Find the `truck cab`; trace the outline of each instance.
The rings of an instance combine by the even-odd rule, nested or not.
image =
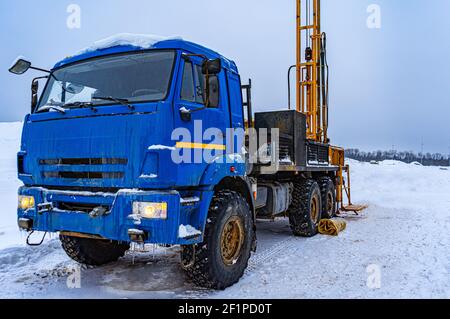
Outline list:
[[[51,72],[39,101],[25,118],[21,147],[18,157],[19,178],[25,184],[18,192],[25,203],[32,198],[33,207],[18,208],[19,219],[24,229],[52,232],[64,232],[98,237],[121,242],[139,241],[145,243],[190,245],[202,241],[208,208],[216,186],[226,177],[244,176],[245,167],[243,163],[217,160],[211,163],[194,160],[195,153],[213,145],[212,150],[225,158],[226,132],[227,128],[244,128],[244,122],[240,78],[235,63],[202,46],[182,40],[167,40],[154,43],[149,50],[131,45],[119,45],[85,52],[57,63]],[[214,85],[209,105],[205,106],[205,75],[202,68],[207,60],[219,61],[220,69],[207,80]],[[202,134],[210,128],[218,129],[222,138],[216,136],[214,144],[204,140]],[[178,141],[182,136],[174,136],[178,133],[192,136],[190,141]],[[139,210],[147,210],[150,218],[142,218]],[[179,154],[181,161],[172,160],[173,154]],[[187,226],[192,233],[180,234]]]

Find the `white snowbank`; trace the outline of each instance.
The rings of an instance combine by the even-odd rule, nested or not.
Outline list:
[[[190,225],[180,225],[179,228],[179,238],[187,238],[194,237],[200,235],[201,235],[201,231],[200,231],[196,229]]]
[[[77,55],[117,46],[125,45],[129,45],[144,49],[148,49],[152,48],[155,44],[162,41],[171,40],[182,40],[182,38],[177,36],[167,37],[160,36],[154,35],[134,34],[126,33],[121,33],[95,42],[93,45],[78,52]]]

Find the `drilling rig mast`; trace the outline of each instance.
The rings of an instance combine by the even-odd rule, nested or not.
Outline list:
[[[307,139],[317,143],[326,144],[330,144],[330,140],[328,136],[329,100],[328,96],[328,76],[329,70],[327,61],[326,40],[326,33],[321,31],[321,0],[297,0],[297,8],[296,31],[297,43],[296,48],[296,103],[297,111],[303,113],[306,117],[306,135]],[[367,206],[359,205],[353,205],[351,201],[350,174],[350,167],[345,164],[345,158],[344,149],[330,145],[329,150],[330,154],[330,164],[340,167],[337,173],[336,188],[336,198],[340,211],[351,211],[357,213],[365,209]],[[344,197],[348,198],[348,205],[344,204]]]
[[[296,64],[297,74],[296,88],[297,96],[297,111],[304,113],[307,118],[307,138],[313,141],[328,144],[328,136],[328,68],[326,58],[326,34],[321,32],[321,23],[320,0],[297,0],[297,60]]]

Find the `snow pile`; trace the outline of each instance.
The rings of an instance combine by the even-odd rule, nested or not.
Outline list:
[[[191,238],[202,234],[201,232],[190,225],[184,226],[186,225],[180,225],[179,230],[179,238]]]
[[[23,124],[19,122],[15,123],[0,123],[0,201],[2,204],[2,208],[0,211],[0,249],[12,246],[24,242],[24,234],[18,231],[16,209],[17,211],[17,190],[21,183],[17,178],[17,153],[20,149],[20,139]]]
[[[183,204],[191,204],[196,203],[200,201],[200,198],[198,197],[190,197],[188,198],[180,198],[180,203]]]
[[[141,225],[142,223],[142,216],[138,214],[129,214],[127,218],[131,220],[132,220],[135,225]]]
[[[154,174],[150,174],[148,175],[144,174],[140,176],[140,178],[145,179],[154,179],[158,178],[158,175]]]
[[[290,165],[294,163],[293,162],[289,156],[287,156],[284,158],[279,160],[279,163],[282,164],[286,164]]]
[[[367,202],[371,202],[384,207],[395,208],[399,207],[415,210],[421,208],[429,210],[429,214],[434,214],[434,211],[442,211],[446,204],[450,213],[449,201],[445,204],[444,198],[448,198],[448,194],[450,194],[450,176],[448,172],[440,170],[439,167],[433,167],[419,166],[413,163],[409,164],[399,161],[387,160],[375,165],[368,163],[353,161],[349,161],[351,168],[352,188],[355,201],[359,199]]]
[[[192,112],[185,107],[181,107],[179,110],[180,112],[184,114],[188,114]]]
[[[78,52],[77,55],[83,54],[95,51],[109,48],[117,46],[126,46],[128,45],[144,49],[148,49],[152,48],[155,44],[162,41],[171,40],[182,40],[182,38],[176,36],[170,37],[166,37],[154,35],[135,34],[125,33],[121,33],[95,42],[93,45]]]
[[[168,150],[172,151],[177,150],[175,149],[177,148],[168,146],[162,145],[153,145],[149,147],[148,146],[148,150]]]

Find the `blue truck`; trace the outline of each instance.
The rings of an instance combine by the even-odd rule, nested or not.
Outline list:
[[[50,70],[35,67],[24,58],[17,59],[9,71],[15,74],[22,74],[31,69],[47,73],[33,80],[31,111],[25,118],[20,152],[17,157],[18,175],[23,184],[19,190],[18,223],[21,230],[58,233],[63,247],[69,257],[82,264],[101,265],[119,260],[129,249],[131,243],[173,245],[181,246],[181,264],[190,279],[199,286],[223,290],[240,280],[256,247],[256,220],[287,216],[295,236],[315,236],[321,218],[332,218],[342,206],[343,190],[347,191],[342,173],[347,170],[342,149],[331,146],[326,135],[327,122],[318,125],[314,116],[326,111],[325,76],[310,66],[326,69],[323,54],[325,45],[320,41],[305,49],[307,61],[298,60],[297,68],[316,76],[315,84],[309,80],[297,81],[298,93],[306,88],[307,96],[317,92],[317,102],[307,98],[307,110],[302,110],[300,101],[297,110],[252,113],[251,85],[242,85],[237,66],[234,62],[207,48],[181,39],[162,39],[145,46],[123,40],[88,50],[59,62]],[[257,160],[252,160],[252,140],[257,140]],[[229,130],[244,132],[240,142]],[[205,134],[209,129],[218,132],[213,140]],[[189,160],[189,154],[200,154],[200,160]],[[47,82],[41,91],[38,86],[41,80]],[[203,155],[206,150],[212,155],[208,161]],[[359,210],[354,206],[348,206],[349,210]],[[261,161],[261,153],[268,159]]]

